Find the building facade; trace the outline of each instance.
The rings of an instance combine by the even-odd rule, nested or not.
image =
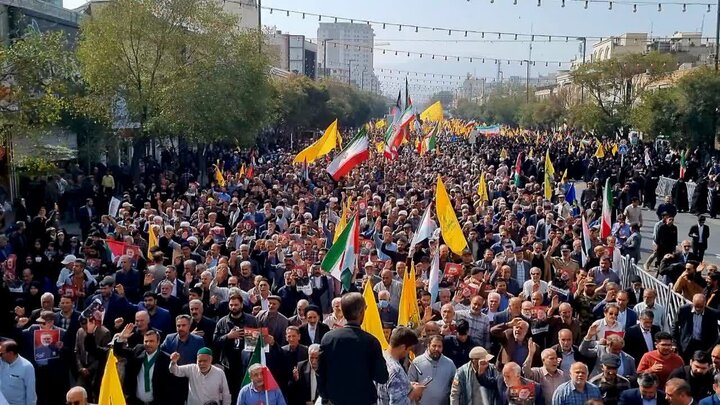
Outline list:
[[[285,34],[280,31],[275,31],[275,33],[270,35],[268,39],[269,46],[274,47],[274,66],[297,74],[302,74],[314,80],[317,76],[316,72],[317,62],[317,45],[307,40],[305,36],[301,35],[297,35]]]
[[[231,1],[218,0],[221,4],[224,11],[238,18],[238,26],[242,29],[257,29],[258,25],[259,17],[258,13],[257,0],[235,0]]]
[[[320,23],[317,33],[318,47],[318,76],[331,78],[335,80],[348,82],[350,84],[369,90],[378,87],[377,78],[374,74],[373,64],[374,31],[371,25],[365,24],[341,23]]]

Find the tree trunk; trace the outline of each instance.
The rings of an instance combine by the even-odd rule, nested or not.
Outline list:
[[[197,146],[197,155],[198,175],[197,179],[200,184],[204,185],[208,183],[207,170],[207,160],[206,156],[207,148],[207,144],[203,143],[199,143]]]
[[[133,154],[131,162],[131,172],[133,175],[133,181],[136,183],[140,181],[140,177],[139,164],[141,159],[145,157],[146,148],[147,142],[146,138],[138,135],[133,138]]]

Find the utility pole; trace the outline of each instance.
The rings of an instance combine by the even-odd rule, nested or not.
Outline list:
[[[530,60],[526,60],[526,103],[529,103],[530,93],[529,76],[530,78]]]
[[[586,46],[587,38],[585,37],[581,37],[577,39],[580,40],[582,44],[582,63],[585,64],[586,62]],[[581,103],[584,103],[584,85],[582,85],[581,88]]]
[[[719,68],[720,57],[719,52],[720,54],[720,0],[718,0],[717,9],[716,23],[715,44],[715,71],[717,72]]]
[[[257,0],[257,4],[258,26],[258,53],[262,53],[263,34],[262,33],[262,18],[261,14],[262,10],[262,0]]]
[[[323,39],[323,78],[327,78],[328,73],[327,66],[327,42],[329,41],[333,41],[334,39],[333,38]]]

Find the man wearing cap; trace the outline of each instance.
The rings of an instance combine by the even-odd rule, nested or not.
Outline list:
[[[621,392],[630,389],[630,382],[624,377],[618,374],[618,369],[620,366],[620,357],[614,354],[606,353],[599,359],[602,366],[602,372],[596,376],[590,379],[590,383],[595,384],[600,390],[605,405],[617,405]]]
[[[479,346],[474,348],[470,351],[469,358],[469,362],[457,369],[452,383],[450,395],[450,405],[500,405],[500,395],[498,382],[501,376],[493,364],[490,363],[494,356],[490,354],[483,347]]]
[[[262,310],[258,313],[256,318],[258,323],[261,327],[267,327],[269,334],[273,336],[276,342],[281,346],[286,343],[285,337],[286,339],[285,333],[289,324],[288,320],[279,310],[283,300],[277,295],[270,295],[268,298],[268,309]]]
[[[180,358],[180,353],[174,352],[170,357],[170,364],[169,369],[172,374],[178,377],[188,377],[189,394],[187,400],[187,405],[203,405],[212,402],[219,404],[232,404],[230,391],[228,385],[225,375],[219,367],[212,365],[212,350],[206,347],[203,347],[197,351],[197,359],[196,364],[177,365]]]
[[[30,325],[27,329],[22,330],[24,353],[24,357],[31,360],[35,368],[37,386],[47,388],[38,391],[38,404],[53,404],[54,399],[60,397],[66,391],[68,382],[67,377],[67,365],[62,351],[73,350],[65,345],[66,334],[64,330],[54,325],[55,319],[55,312],[43,310],[34,325]],[[59,340],[54,343],[47,344],[47,338],[40,340],[43,344],[39,351],[35,349],[35,333],[42,334],[56,329],[59,334]],[[28,322],[28,318],[19,318],[18,323],[18,328],[24,327]]]

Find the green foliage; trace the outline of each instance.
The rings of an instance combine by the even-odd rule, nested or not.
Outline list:
[[[451,105],[455,97],[452,91],[440,91],[440,92],[433,94],[430,98],[428,105],[435,103],[436,101],[440,101],[443,106],[447,106]]]
[[[485,113],[481,105],[473,101],[466,99],[460,99],[457,103],[457,107],[454,109],[453,114],[456,117],[461,119],[468,120],[484,121]]]
[[[656,91],[646,93],[642,98],[641,102],[637,107],[633,109],[631,116],[631,122],[636,129],[648,135],[651,140],[661,135],[672,137],[676,137],[681,135],[680,128],[682,124],[682,112],[680,111],[683,100],[683,93],[677,88],[664,88]]]
[[[28,136],[56,125],[73,107],[73,98],[78,84],[74,55],[68,48],[67,40],[62,32],[54,32],[40,33],[30,30],[22,37],[16,40],[7,47],[0,50],[0,115],[0,136],[5,137],[11,133],[15,136]]]
[[[647,87],[653,82],[665,76],[675,68],[675,61],[672,55],[652,52],[647,54],[627,54],[605,60],[580,65],[572,74],[573,82],[579,86],[584,86],[586,92],[602,114],[603,118],[589,125],[605,132],[617,133],[626,129],[629,122],[632,109],[636,102],[644,94]],[[587,118],[593,115],[582,114]]]
[[[382,117],[387,110],[388,101],[382,97],[371,93],[361,91],[354,87],[334,81],[313,81],[303,75],[295,75],[285,79],[279,79],[275,81],[276,101],[274,116],[276,124],[280,127],[290,130],[298,130],[322,128],[328,125],[336,117],[342,127],[359,127],[374,118]]]
[[[31,148],[33,155],[22,155],[16,156],[16,160],[15,165],[20,173],[32,178],[43,177],[61,172],[55,162],[71,160],[76,158],[76,152],[64,146],[50,145],[35,145]]]

